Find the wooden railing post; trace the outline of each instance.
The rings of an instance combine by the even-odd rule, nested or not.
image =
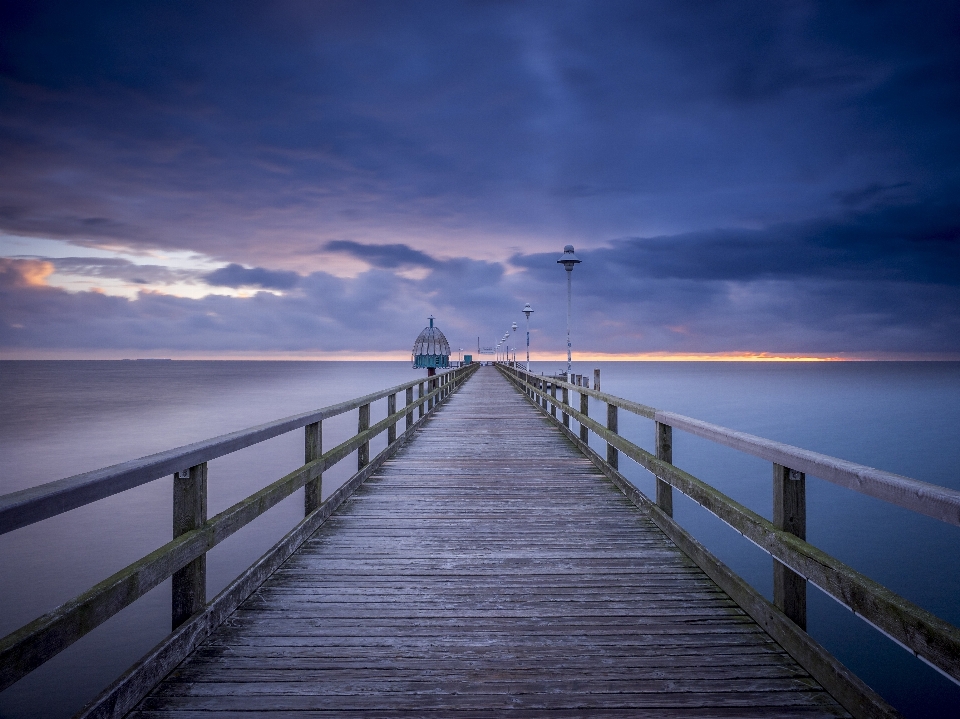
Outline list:
[[[304,464],[311,462],[322,456],[322,422],[319,421],[305,426],[305,441]],[[304,505],[305,516],[309,515],[321,505],[322,475],[305,484]]]
[[[607,429],[614,433],[618,433],[618,406],[611,404],[607,404]],[[618,450],[609,443],[607,443],[607,455],[606,460],[609,465],[615,469],[618,469]]]
[[[806,535],[805,474],[774,463],[773,468],[773,524],[778,528],[805,540]],[[773,558],[773,585],[774,603],[789,618],[802,629],[806,630],[806,579]]]
[[[565,385],[562,389],[562,403],[564,407],[569,406],[569,390]],[[570,424],[570,417],[566,412],[562,412],[562,418],[563,426],[569,428]]]
[[[205,462],[174,474],[173,509],[173,537],[175,538],[202,526],[207,521],[207,466]],[[202,554],[172,575],[172,605],[171,610],[172,628],[176,629],[194,614],[202,610],[206,604],[206,554]]]
[[[406,390],[405,397],[406,404],[408,408],[413,402],[413,388],[409,386]],[[414,421],[413,410],[408,409],[406,416],[406,429],[412,428]]]
[[[598,391],[600,390],[600,369],[596,368],[594,371],[594,389]]]
[[[387,410],[388,416],[392,415],[396,413],[396,392],[387,396]],[[397,423],[393,423],[388,427],[387,438],[388,445],[396,441],[397,435]]]
[[[655,451],[657,459],[672,464],[673,460],[672,453],[672,427],[666,424],[655,422]],[[672,486],[658,477],[656,481],[656,505],[669,516],[673,516]]]
[[[580,392],[580,413],[584,415],[589,416],[588,412],[589,408],[589,398],[587,394]],[[589,430],[585,425],[581,424],[580,427],[580,440],[585,443],[588,443],[589,439]]]
[[[358,434],[370,428],[370,404],[364,404],[359,407],[358,420]],[[358,448],[357,452],[358,466],[358,470],[363,469],[369,462],[369,441],[364,441]]]
[[[558,387],[556,382],[551,382],[551,394],[554,401],[551,405],[550,411],[553,418],[556,418],[557,414],[557,407],[556,403],[557,395],[557,391]]]
[[[425,395],[425,391],[424,382],[420,382],[418,385],[418,399],[422,399]],[[425,413],[425,408],[423,402],[419,406],[419,418],[423,418]]]

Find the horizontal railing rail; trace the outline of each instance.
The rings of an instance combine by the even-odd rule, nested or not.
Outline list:
[[[296,415],[126,462],[80,474],[0,496],[0,534],[43,520],[155,480],[226,455],[300,428],[350,411],[421,384],[425,380],[415,380],[381,391],[309,412]]]
[[[338,490],[326,502],[320,503],[322,473],[356,451],[358,458],[358,473],[343,486],[353,490],[370,472],[369,443],[386,430],[389,444],[373,463],[378,463],[391,454],[403,440],[476,370],[477,365],[469,365],[425,380],[418,380],[353,400],[101,470],[76,476],[68,486],[56,481],[40,487],[28,499],[22,491],[0,498],[9,511],[5,517],[20,527],[57,514],[55,497],[69,496],[77,507],[90,502],[99,492],[103,498],[173,472],[174,476],[174,539],[72,599],[0,640],[0,690],[7,687],[38,667],[170,577],[174,577],[172,619],[174,629],[205,609],[206,552],[301,488],[305,487],[305,515],[330,514],[329,502],[342,502],[347,495]],[[305,464],[210,519],[206,518],[206,461],[299,428],[305,428]],[[359,410],[358,434],[323,453],[321,421],[355,409]],[[369,420],[370,402],[387,397],[388,416],[371,426]],[[404,389],[406,404],[397,411],[395,394]],[[398,439],[396,426],[405,421],[406,430]],[[413,398],[413,387],[418,387],[418,398]],[[185,472],[183,462],[193,462]]]
[[[800,471],[917,513],[923,514],[955,526],[960,526],[960,491],[955,490],[757,436],[675,413],[661,410],[586,387],[573,384],[554,377],[545,377],[529,374],[531,378],[544,379],[560,388],[565,388],[638,415],[774,463]],[[509,367],[509,371],[524,375],[528,374],[518,367]]]
[[[960,684],[960,629],[893,592],[805,541],[805,468],[837,466],[839,473],[869,478],[875,488],[878,474],[897,478],[914,490],[935,486],[767,440],[630,402],[618,397],[553,378],[534,375],[514,366],[498,366],[550,417],[588,449],[588,432],[593,432],[608,445],[604,465],[618,473],[620,452],[656,476],[657,490],[656,506],[668,516],[672,515],[672,487],[684,493],[774,558],[774,605],[801,629],[806,630],[806,581],[812,583],[951,680]],[[768,520],[673,464],[672,428],[696,428],[696,434],[774,462],[774,522]],[[656,454],[648,452],[618,434],[617,408],[633,409],[642,407],[641,415],[655,421]],[[607,426],[589,416],[587,397],[601,398],[607,405]],[[923,498],[927,511],[937,495],[927,492],[914,495]],[[570,405],[570,391],[580,394],[580,411]],[[959,493],[944,487],[942,496],[952,503]],[[569,430],[570,418],[580,425],[579,437]],[[812,456],[807,464],[797,461]]]

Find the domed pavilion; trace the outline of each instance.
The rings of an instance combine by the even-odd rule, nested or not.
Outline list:
[[[449,343],[440,329],[434,326],[434,318],[431,314],[429,318],[429,326],[423,329],[415,341],[412,352],[413,368],[427,368],[429,376],[433,374],[437,368],[449,368],[449,359],[451,352]]]

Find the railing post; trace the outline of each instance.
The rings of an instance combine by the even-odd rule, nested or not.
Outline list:
[[[173,537],[175,538],[202,526],[207,521],[207,463],[202,463],[174,475],[173,506]],[[172,575],[172,604],[171,608],[172,628],[175,629],[186,621],[190,616],[203,609],[206,603],[206,554],[202,554]]]
[[[311,462],[322,456],[322,424],[320,421],[305,426],[305,441],[304,464]],[[305,484],[304,505],[305,516],[309,515],[321,505],[322,475]]]
[[[387,410],[388,416],[392,415],[396,413],[396,392],[387,396]],[[388,427],[387,436],[388,445],[394,443],[397,437],[397,423],[393,423]]]
[[[413,402],[413,388],[409,386],[406,390],[405,397],[406,404],[408,408]],[[408,409],[406,416],[406,429],[410,429],[413,425],[414,419],[413,411]]]
[[[600,369],[596,368],[594,371],[594,389],[598,391],[600,390]]]
[[[420,382],[418,385],[418,399],[423,399],[425,393],[424,382]],[[419,406],[419,418],[423,418],[425,413],[425,408],[423,402]]]
[[[562,403],[564,407],[569,406],[569,390],[565,385],[562,389]],[[570,424],[570,418],[568,413],[562,411],[562,421],[564,427],[569,428]]]
[[[773,525],[778,528],[805,540],[806,536],[805,474],[774,463],[773,468]],[[806,630],[806,579],[778,561],[773,559],[773,585],[774,603],[789,618],[802,629]]]
[[[657,459],[672,464],[672,427],[666,424],[655,422],[655,450]],[[656,481],[656,504],[667,516],[673,516],[672,486],[658,477]]]
[[[553,418],[556,418],[557,414],[557,408],[556,404],[557,394],[557,386],[556,382],[551,382],[551,394],[554,401],[551,405],[550,411]]]
[[[589,399],[587,394],[580,392],[580,413],[584,415],[589,416],[588,412],[589,408]],[[589,431],[587,427],[582,424],[580,426],[580,440],[585,443],[588,443],[589,439]]]
[[[359,407],[358,420],[358,434],[363,432],[370,428],[370,404],[364,404]],[[358,470],[363,469],[369,462],[369,440],[360,445],[357,452]]]
[[[607,429],[614,433],[618,433],[618,406],[611,404],[607,404]],[[618,450],[608,442],[607,445],[607,456],[606,460],[609,465],[615,469],[618,469]],[[596,371],[598,376],[599,370]]]

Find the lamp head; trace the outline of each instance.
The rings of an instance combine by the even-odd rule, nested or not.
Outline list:
[[[532,307],[529,303],[526,303],[522,311],[525,315],[528,320],[530,316],[534,311]]]
[[[563,264],[567,272],[572,272],[575,265],[582,262],[575,254],[573,245],[565,245],[563,254],[560,259],[558,259],[556,263]]]

